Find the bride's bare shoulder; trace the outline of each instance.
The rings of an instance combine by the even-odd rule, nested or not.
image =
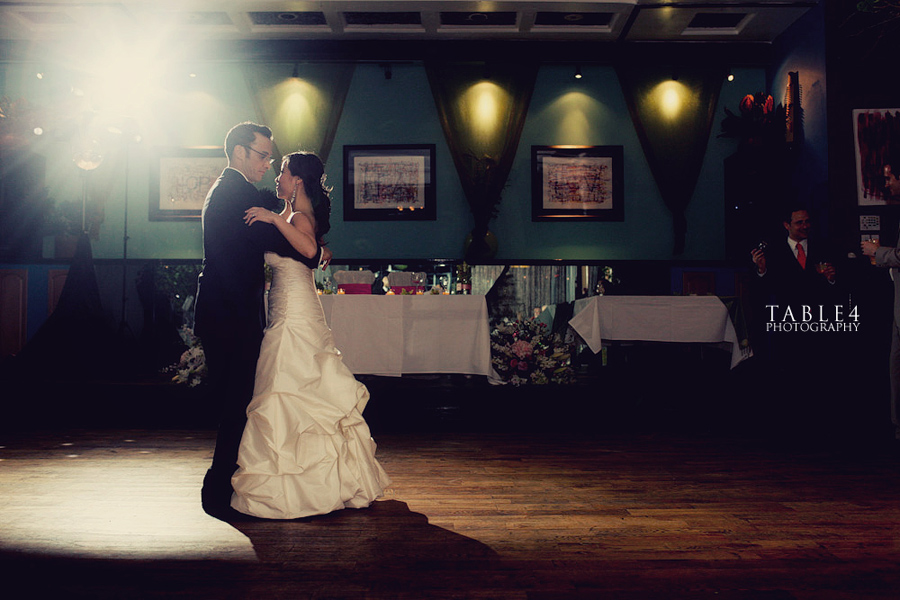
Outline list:
[[[302,212],[297,211],[291,213],[288,218],[287,221],[297,227],[315,227],[315,222],[312,216]]]

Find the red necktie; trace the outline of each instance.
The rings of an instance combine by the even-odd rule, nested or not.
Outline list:
[[[797,246],[797,259],[801,267],[801,268],[805,269],[806,263],[806,254],[803,248],[802,244],[798,243]]]

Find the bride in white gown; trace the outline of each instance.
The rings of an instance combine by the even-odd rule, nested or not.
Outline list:
[[[311,270],[300,262],[268,252],[265,259],[274,273],[268,301],[268,319],[257,367],[254,394],[247,411],[248,418],[239,449],[238,469],[233,476],[232,507],[244,514],[271,519],[291,519],[327,513],[344,508],[365,508],[382,495],[390,480],[375,457],[376,445],[362,416],[370,393],[345,366],[324,316]],[[286,200],[285,210],[280,215],[259,207],[248,210],[246,220],[250,226],[257,220],[273,223],[301,253],[327,232],[330,201],[324,183],[324,169],[318,156],[308,153],[294,153],[285,157],[276,184],[278,196]]]

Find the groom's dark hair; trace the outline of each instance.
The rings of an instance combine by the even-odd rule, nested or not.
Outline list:
[[[230,159],[236,146],[249,146],[255,139],[255,134],[259,134],[267,138],[272,139],[273,135],[272,131],[269,127],[248,121],[238,124],[231,128],[227,134],[225,140],[225,154]]]

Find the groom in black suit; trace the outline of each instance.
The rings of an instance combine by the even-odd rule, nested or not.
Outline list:
[[[256,367],[265,325],[264,298],[264,252],[270,251],[297,259],[314,269],[320,261],[326,265],[332,253],[323,247],[316,259],[309,259],[297,252],[274,226],[265,222],[249,226],[244,222],[245,210],[261,204],[259,193],[254,184],[262,180],[271,165],[274,146],[270,128],[246,121],[234,127],[226,135],[225,148],[228,165],[209,191],[202,212],[204,256],[202,272],[199,277],[195,316],[195,332],[201,340],[206,357],[211,395],[222,409],[212,465],[204,478],[202,500],[204,511],[214,516],[228,516],[232,491],[231,477],[237,467],[238,448],[246,421],[246,409],[252,396]]]

